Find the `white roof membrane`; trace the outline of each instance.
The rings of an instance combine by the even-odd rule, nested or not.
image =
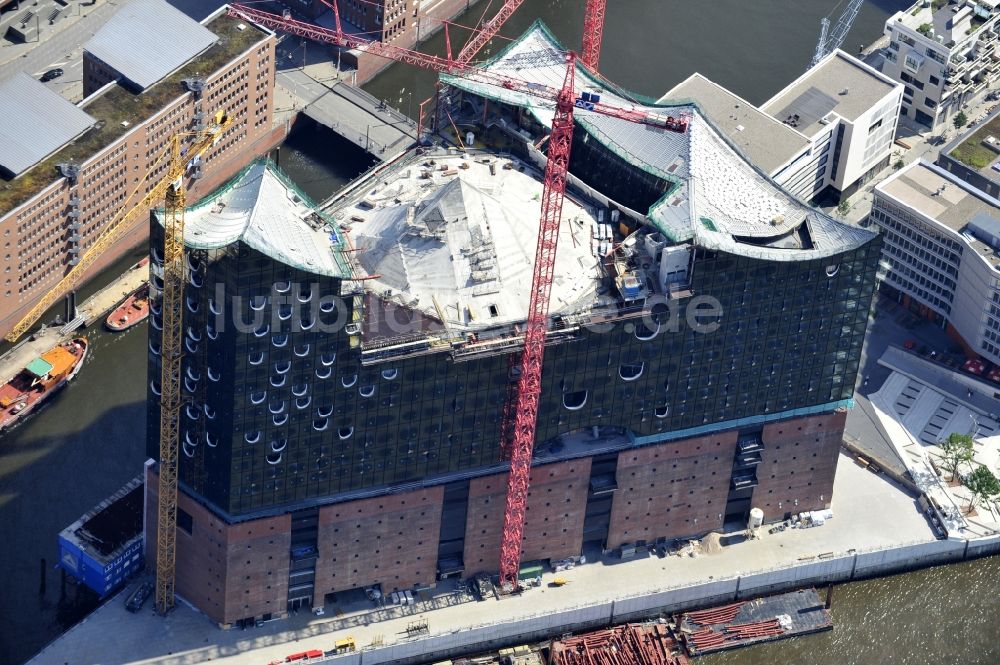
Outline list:
[[[730,144],[726,138],[694,104],[668,105],[642,104],[603,81],[595,79],[579,64],[574,78],[577,95],[585,91],[599,92],[603,103],[624,108],[633,108],[663,116],[686,114],[690,119],[689,130],[682,134],[577,108],[573,111],[576,123],[627,163],[676,184],[663,199],[651,207],[646,219],[677,243],[692,240],[704,246],[771,260],[803,260],[828,256],[856,248],[874,236],[872,232],[838,221],[812,208],[788,194]],[[488,71],[559,89],[565,78],[564,50],[541,23],[537,23],[506,50],[483,66]],[[550,126],[553,113],[552,102],[471,78],[441,77],[448,84],[475,94],[529,108],[541,123]]]
[[[18,73],[0,83],[0,168],[16,176],[28,169],[94,125],[96,120],[79,108],[25,73]]]
[[[401,171],[362,199],[348,202],[334,212],[340,223],[349,225],[348,234],[356,251],[353,255],[365,276],[364,287],[383,298],[443,322],[449,329],[472,330],[520,322],[526,320],[539,225],[541,184],[537,174],[504,167],[510,161],[494,159],[492,171],[487,163],[460,156],[437,158],[433,168],[412,168]],[[592,304],[602,283],[594,236],[596,222],[591,212],[570,199],[564,205],[550,304],[551,313],[571,314]]]
[[[312,206],[280,177],[269,163],[258,161],[225,189],[185,213],[185,245],[197,249],[220,248],[238,241],[278,261],[312,273],[338,277],[349,277],[345,261],[341,256],[342,244],[338,235],[314,210]]]
[[[218,41],[218,36],[163,0],[139,0],[122,6],[85,45],[85,50],[111,67],[144,91],[179,68]]]

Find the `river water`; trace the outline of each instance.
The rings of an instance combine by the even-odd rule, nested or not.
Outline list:
[[[600,63],[601,74],[625,88],[656,99],[696,71],[754,103],[763,103],[804,71],[811,60],[819,34],[821,18],[829,15],[834,26],[848,0],[750,0],[609,0]],[[578,51],[581,42],[584,0],[526,0],[500,31],[501,37],[516,37],[536,19],[543,20],[563,44]],[[435,74],[405,65],[393,65],[364,88],[414,117],[419,103],[433,93]],[[910,4],[913,0],[869,0],[864,3],[842,48],[855,54],[861,44],[869,44],[881,34],[886,17]],[[475,24],[490,0],[482,0],[454,22],[464,25]],[[445,49],[444,32],[439,32],[420,48],[443,56]],[[466,37],[459,28],[450,34],[456,56]],[[499,38],[480,53],[483,58],[494,53],[508,41]],[[492,0],[490,13],[495,12],[500,0]]]
[[[28,421],[0,438],[0,664],[23,662],[91,606],[92,600],[60,606],[60,576],[55,569],[58,532],[141,471],[145,455],[146,330],[144,324],[122,335],[91,330],[92,353],[76,381]],[[812,54],[821,17],[832,11],[835,0],[614,0],[610,1],[601,67],[604,74],[625,87],[655,97],[697,70],[758,104],[803,71]],[[705,665],[842,664],[899,663],[1000,664],[1000,559],[994,558],[839,587],[834,602],[835,632],[705,658]],[[322,200],[367,165],[344,143],[328,136],[298,133],[281,149],[280,164],[312,198]],[[539,17],[568,45],[579,44],[584,0],[527,0],[503,32],[514,35]],[[394,66],[366,87],[410,115],[433,90],[433,75]],[[903,4],[895,0],[868,0],[844,46],[851,51],[879,36],[884,19]],[[108,277],[119,274],[146,251],[141,248],[109,270]],[[489,0],[483,0],[458,22],[475,22]],[[41,559],[45,559],[46,593],[39,593]],[[426,44],[426,48],[444,50],[440,33]],[[81,300],[96,287],[84,288]],[[70,584],[66,597],[76,597]]]

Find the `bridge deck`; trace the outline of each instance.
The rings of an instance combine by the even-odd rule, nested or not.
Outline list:
[[[330,84],[318,81],[300,70],[280,72],[277,77],[279,83],[302,101],[305,107],[303,113],[317,122],[326,126],[377,158],[382,158],[396,154],[411,145],[416,139],[416,127],[414,121],[359,88],[341,81]]]

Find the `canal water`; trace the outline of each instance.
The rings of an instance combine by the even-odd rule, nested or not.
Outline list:
[[[67,584],[64,603],[60,603],[60,575],[55,569],[58,532],[141,471],[145,455],[146,328],[144,324],[117,336],[95,328],[88,332],[93,350],[76,381],[25,423],[0,437],[0,665],[21,663],[92,607],[94,600]],[[803,70],[811,57],[821,18],[833,10],[836,0],[611,0],[602,59],[602,72],[625,87],[655,97],[697,70],[754,102],[764,101]],[[835,593],[835,632],[704,659],[705,665],[842,664],[1000,663],[1000,559],[995,558],[842,587]],[[345,143],[327,135],[300,130],[280,149],[279,164],[313,199],[322,200],[367,166]],[[567,45],[578,45],[584,0],[527,0],[504,32],[514,34],[541,17]],[[394,66],[367,87],[411,115],[433,89],[433,76]],[[879,36],[884,19],[903,4],[895,0],[868,0],[844,46],[851,51]],[[141,248],[107,271],[108,278],[119,274],[146,252]],[[458,22],[474,22],[488,2],[481,2]],[[430,39],[427,48],[443,50],[442,34]],[[81,300],[99,287],[100,283],[82,290]],[[40,594],[40,571],[44,570],[45,592]]]
[[[756,104],[761,104],[805,71],[812,57],[819,34],[821,17],[829,16],[833,26],[849,0],[609,0],[600,63],[600,73],[624,88],[656,99],[696,71]],[[501,30],[500,36],[480,52],[481,57],[491,56],[540,18],[566,47],[578,50],[581,44],[584,0],[526,0]],[[419,103],[434,93],[435,74],[406,65],[392,65],[364,88],[414,118]],[[847,53],[857,53],[860,45],[872,43],[881,34],[887,17],[911,4],[912,0],[869,0],[864,3],[842,47]],[[481,0],[454,22],[463,25],[475,25],[488,5],[494,14],[500,1]],[[443,30],[421,45],[421,50],[441,55],[446,52]],[[450,35],[455,56],[468,34],[455,27]]]

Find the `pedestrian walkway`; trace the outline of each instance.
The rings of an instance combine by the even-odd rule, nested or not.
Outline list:
[[[78,307],[78,315],[84,318],[86,326],[90,326],[96,323],[102,325],[106,315],[126,297],[141,286],[149,277],[149,271],[148,264],[141,265],[136,264],[122,275],[100,291],[94,294]]]
[[[78,305],[78,313],[87,327],[94,324],[103,325],[104,316],[129,294],[140,286],[148,277],[148,267],[135,265],[85,301],[82,305]],[[64,326],[54,325],[38,330],[20,342],[0,357],[0,383],[4,383],[15,375],[31,361],[63,340],[68,339],[79,333],[72,331],[64,331]]]

